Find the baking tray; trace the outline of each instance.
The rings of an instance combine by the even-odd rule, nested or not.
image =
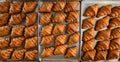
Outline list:
[[[92,1],[92,0],[89,1],[88,0],[85,1],[82,1],[82,3],[81,3],[81,27],[83,22],[83,19],[85,19],[85,18],[89,18],[89,17],[86,17],[82,15],[83,15],[87,7],[95,4],[98,4],[100,8],[101,6],[103,6],[103,5],[111,4],[113,8],[114,6],[120,6],[120,4],[119,3],[120,1],[103,1],[101,0],[101,1],[97,0],[96,1],[94,0]],[[102,60],[100,62],[111,62],[112,61],[112,62],[117,62],[118,61],[118,59],[113,59],[113,60]],[[81,48],[82,48],[82,44],[83,42],[82,41],[83,32],[88,29],[81,29]],[[98,31],[94,31],[94,36],[97,34]],[[94,46],[96,45],[96,44],[99,41],[95,40],[94,42],[95,42],[95,45]],[[102,18],[101,16],[100,18],[96,18],[95,24],[98,19]],[[83,54],[83,53],[81,49],[81,53],[80,53],[81,54],[81,59]],[[82,61],[82,59],[81,60],[82,62],[91,62],[91,61]],[[106,29],[106,28],[103,28],[102,30]],[[103,16],[104,17],[104,16]],[[96,62],[97,62],[97,61]]]
[[[55,61],[72,61],[77,60],[75,61],[79,62],[80,56],[80,42],[78,42],[78,43],[70,45],[67,47],[77,46],[78,47],[77,56],[75,58],[71,58],[67,59],[69,58],[64,58],[64,55],[58,55],[45,58],[40,58],[39,56],[39,61],[49,61],[47,62],[52,61],[50,62]],[[47,47],[54,46],[54,42],[52,40],[52,43],[50,45],[46,46],[41,46],[39,44],[39,50],[39,54],[40,56],[42,52],[45,47]],[[39,32],[38,34],[40,34],[40,32],[42,27],[43,26],[39,24],[39,26],[38,24],[39,29],[38,33]],[[40,0],[39,3],[39,7],[41,7],[41,6],[43,2],[43,1]],[[77,8],[77,10],[80,10],[80,3]],[[39,43],[40,44],[41,39],[40,35],[39,38]],[[40,19],[41,13],[39,13],[39,21]],[[53,16],[55,13],[56,12],[52,12]],[[80,16],[78,20],[80,23]],[[63,22],[63,24],[68,24],[65,22]],[[80,33],[80,26],[78,30]],[[50,0],[46,0],[48,1]],[[55,24],[54,22],[53,24]]]

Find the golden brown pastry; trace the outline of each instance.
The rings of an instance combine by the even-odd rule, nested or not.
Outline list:
[[[25,44],[24,48],[27,49],[33,48],[33,47],[37,46],[38,42],[38,37],[36,35],[35,37],[29,38],[25,40]]]
[[[21,24],[24,18],[25,18],[25,14],[13,14],[15,15],[11,15],[9,23],[9,25],[17,24]]]
[[[16,38],[12,38],[10,45],[10,47],[14,47],[12,48],[17,47],[23,46],[22,45],[25,39],[24,37],[20,37]]]
[[[102,50],[104,51],[97,51],[96,55],[95,56],[95,61],[102,60],[106,60],[107,54],[107,50]]]
[[[84,56],[83,54],[82,59],[83,61],[94,60],[95,54],[96,54],[96,50],[95,49],[84,53]]]
[[[83,42],[82,51],[85,52],[89,51],[94,49],[94,39],[90,39],[92,40],[89,40],[85,42]]]
[[[84,16],[96,16],[98,11],[98,4],[96,4],[89,6],[85,11]]]
[[[37,20],[37,16],[38,16],[36,12],[32,12],[34,13],[30,13],[30,14],[26,16],[26,26],[34,25],[35,24]]]
[[[102,30],[98,32],[95,38],[97,40],[102,40],[100,41],[104,40],[108,40],[110,38],[111,30],[109,29],[105,29],[107,30]]]
[[[77,53],[78,47],[75,46],[73,47],[68,48],[68,49],[64,57],[67,58],[69,58],[76,57]]]
[[[21,49],[19,50],[15,50],[12,55],[11,60],[22,60],[25,52],[27,51],[25,49]]]
[[[12,55],[13,50],[14,49],[10,48],[5,50],[0,50],[0,60],[6,60],[10,59],[11,53]]]
[[[120,36],[120,27],[116,28],[111,30],[110,38],[112,39],[113,38],[119,38]]]
[[[41,46],[45,46],[50,45],[52,41],[54,36],[52,35],[48,35],[50,36],[46,36],[42,37],[42,39],[40,44]]]
[[[120,26],[120,18],[118,17],[116,17],[111,20],[110,21],[108,28],[109,27],[110,28]]]
[[[43,26],[41,31],[40,34],[41,37],[48,35],[51,35],[52,34],[52,30],[53,24],[50,24]]]
[[[110,17],[109,16],[105,16],[107,17],[104,17],[100,19],[96,22],[95,30],[97,31],[108,26],[109,25],[109,21]]]
[[[57,22],[61,23],[64,22],[65,19],[67,15],[65,13],[61,12],[57,12],[53,19],[52,18],[52,22]]]
[[[67,37],[67,35],[63,34],[62,35],[58,35],[55,40],[55,45],[57,46],[65,44]]]
[[[0,26],[6,25],[8,23],[9,15],[8,13],[3,13],[5,14],[0,14]]]
[[[23,2],[13,2],[15,3],[10,3],[10,8],[9,13],[12,14],[18,13],[21,12],[22,6],[23,6]]]
[[[120,38],[115,38],[117,39],[113,39],[110,41],[110,45],[109,46],[110,50],[119,49],[120,47]]]
[[[80,34],[79,32],[76,32],[74,33],[70,36],[68,41],[67,44],[73,44],[79,42]]]
[[[30,37],[34,36],[37,31],[37,26],[36,25],[32,25],[34,26],[26,27],[25,30],[24,36],[26,37]]]
[[[110,16],[113,17],[120,17],[120,6],[116,6],[111,9],[111,13]]]
[[[54,28],[52,33],[55,34],[62,34],[64,32],[66,25],[64,24],[56,24]]]
[[[115,50],[110,50],[107,56],[107,60],[112,59],[118,59],[119,57],[119,49],[113,49]]]
[[[41,16],[40,20],[40,24],[43,24],[41,25],[46,24],[47,24],[51,22],[51,19],[52,13],[43,13]]]
[[[66,31],[66,33],[72,33],[77,31],[79,26],[79,22],[76,22],[68,24]]]
[[[14,37],[23,36],[23,34],[25,26],[21,26],[23,25],[19,26],[16,26],[12,28],[11,36]]]
[[[61,45],[57,46],[54,52],[55,55],[65,54],[65,53],[67,46],[68,45]]]
[[[51,12],[53,6],[53,2],[43,2],[42,6],[39,8],[39,12]]]
[[[66,0],[57,0],[56,4],[54,5],[52,9],[54,10],[52,11],[62,11],[64,8],[66,4]]]
[[[110,15],[111,11],[112,5],[108,4],[110,5],[105,5],[99,8],[98,12],[97,17],[108,15]]]
[[[44,49],[43,50],[40,57],[43,58],[52,56],[54,52],[54,47],[48,47]]]
[[[85,42],[93,38],[94,38],[94,28],[91,28],[83,32],[83,36],[82,40]]]
[[[66,12],[75,11],[77,7],[79,4],[79,0],[70,0],[66,5],[64,12],[65,11]]]
[[[9,34],[11,29],[11,26],[1,26],[0,29],[0,37],[5,36]]]
[[[0,13],[8,13],[10,5],[10,2],[0,2]]]
[[[10,38],[0,38],[0,48],[5,48],[9,46]]]
[[[69,13],[66,19],[67,22],[77,22],[80,12],[81,11],[78,10],[70,12]]]
[[[22,12],[24,13],[33,12],[35,9],[37,5],[37,2],[33,1],[28,1],[30,2],[24,2],[24,7],[23,5]]]
[[[108,40],[103,40],[105,41],[101,41],[97,42],[97,44],[95,48],[97,49],[95,50],[108,50],[109,48],[110,41]]]
[[[89,17],[91,18],[87,18],[83,20],[82,27],[83,29],[88,28],[92,28],[94,26],[95,18],[96,17]]]
[[[24,60],[35,60],[36,57],[38,52],[37,50],[33,50],[31,51],[27,51],[25,54]]]

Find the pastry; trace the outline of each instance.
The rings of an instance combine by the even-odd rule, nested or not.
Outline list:
[[[116,17],[111,20],[110,21],[108,28],[109,27],[110,28],[120,26],[120,18],[118,17]]]
[[[21,26],[23,25],[19,26],[16,26],[12,28],[11,36],[14,37],[23,36],[23,34],[25,26]]]
[[[12,48],[17,47],[23,46],[22,45],[25,39],[24,37],[20,37],[16,38],[12,38],[10,45],[10,47],[14,47]]]
[[[65,9],[63,10],[66,12],[75,11],[77,7],[79,4],[79,0],[70,0],[66,5]]]
[[[62,34],[64,32],[66,25],[64,24],[56,24],[54,28],[52,33],[55,34]]]
[[[40,20],[40,24],[43,24],[41,25],[46,24],[47,24],[51,22],[51,19],[52,13],[43,13],[41,16]]]
[[[97,31],[108,26],[109,25],[109,21],[110,17],[109,16],[105,16],[107,17],[104,17],[100,19],[96,22],[95,30]]]
[[[6,25],[8,22],[9,18],[9,14],[7,13],[3,13],[5,14],[0,14],[0,26]]]
[[[61,12],[57,12],[53,19],[52,18],[52,22],[57,22],[61,23],[64,22],[65,19],[67,15],[65,13]]]
[[[67,46],[68,45],[61,45],[57,46],[54,52],[55,55],[65,54],[65,53]]]
[[[110,45],[109,46],[110,50],[119,49],[120,47],[120,38],[115,38],[117,39],[113,39],[110,41]]]
[[[0,29],[0,37],[5,36],[9,34],[11,29],[11,26],[1,26]]]
[[[96,54],[96,50],[90,50],[92,51],[85,52],[83,56],[82,55],[82,59],[83,61],[94,60],[95,54]]]
[[[25,28],[25,32],[24,35],[26,38],[34,36],[37,31],[37,26],[35,25],[28,27]]]
[[[72,33],[77,31],[79,26],[79,22],[76,22],[68,24],[66,31],[66,33]]]
[[[120,6],[116,6],[111,9],[111,13],[110,16],[113,17],[120,17]]]
[[[0,60],[6,60],[10,59],[11,53],[12,55],[13,50],[14,49],[10,48],[5,50],[0,50]]]
[[[11,60],[22,60],[25,52],[27,51],[25,49],[21,49],[19,50],[15,50],[12,55]]]
[[[10,38],[0,38],[0,48],[5,48],[9,46]]]
[[[54,52],[54,47],[47,47],[44,49],[43,50],[40,57],[43,58],[52,56]]]
[[[110,38],[112,39],[113,38],[119,38],[120,36],[120,27],[116,28],[111,30]]]
[[[62,11],[64,8],[66,4],[66,0],[57,0],[57,1],[53,7],[53,9],[52,7],[53,11]]]
[[[33,51],[28,51],[25,53],[24,60],[35,60],[36,57],[38,52],[37,50],[31,50]]]
[[[96,16],[98,11],[98,4],[96,4],[89,6],[85,11],[84,16]]]
[[[37,16],[38,16],[36,12],[32,12],[34,13],[30,13],[30,14],[26,16],[26,26],[30,26],[35,24],[37,22],[36,19],[37,21]]]
[[[83,35],[82,40],[85,42],[93,38],[94,38],[94,28],[91,28],[83,32]]]
[[[43,2],[43,3],[39,9],[39,12],[51,12],[53,6],[53,2]]]
[[[80,12],[81,11],[78,10],[70,12],[69,13],[66,19],[67,22],[77,22]]]
[[[27,49],[33,48],[33,47],[37,46],[38,42],[38,37],[36,35],[35,37],[29,38],[25,40],[25,44],[24,48]]]
[[[68,48],[68,49],[65,55],[65,58],[69,58],[76,57],[77,53],[78,47],[75,46],[73,47]]]
[[[105,29],[107,30],[102,30],[98,32],[95,38],[97,40],[102,40],[100,41],[104,40],[108,40],[110,38],[111,30],[109,29]]]
[[[10,5],[10,2],[0,2],[0,13],[8,13]]]
[[[111,11],[112,5],[105,5],[101,7],[100,7],[98,11],[97,17],[108,15],[110,15]]]
[[[55,45],[57,46],[65,44],[67,37],[67,35],[63,34],[62,35],[58,35],[55,40]]]
[[[85,52],[89,51],[94,49],[94,39],[91,39],[91,40],[84,42],[83,41],[82,51]]]
[[[52,34],[52,30],[53,24],[50,24],[43,26],[41,31],[40,34],[41,37],[48,35],[51,35]]]
[[[42,39],[40,44],[41,46],[45,46],[50,45],[52,41],[54,36],[52,35],[48,35],[50,36],[46,36],[42,37]]]
[[[108,50],[109,48],[110,41],[108,40],[103,40],[105,41],[101,41],[97,42],[97,44],[95,48],[97,49],[95,50]]]
[[[119,57],[119,49],[113,49],[115,50],[110,50],[107,56],[108,61],[110,59],[118,59]]]
[[[89,17],[91,18],[87,18],[83,20],[82,27],[83,29],[88,28],[92,28],[94,26],[95,18],[96,17]]]
[[[22,12],[24,13],[33,12],[35,9],[37,5],[37,2],[33,1],[28,1],[30,2],[24,2],[24,7],[23,5]]]
[[[11,15],[9,23],[9,25],[21,24],[22,23],[24,18],[25,18],[25,14],[13,14],[15,15]]]
[[[70,36],[68,41],[67,44],[73,44],[79,42],[80,34],[79,32],[76,32],[74,33]]]
[[[97,52],[95,56],[95,61],[102,60],[106,60],[107,55],[107,51],[105,50],[101,51],[97,51]]]
[[[21,12],[22,6],[23,6],[23,2],[13,2],[15,3],[10,3],[10,8],[9,13],[12,14],[18,13]]]

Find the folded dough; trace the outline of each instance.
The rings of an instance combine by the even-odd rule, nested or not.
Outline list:
[[[120,27],[114,29],[113,30],[112,28],[110,37],[111,39],[114,38],[119,38],[120,36]]]
[[[56,24],[54,28],[52,33],[55,34],[62,34],[64,32],[66,25],[67,24],[63,24],[59,23],[61,24]]]
[[[116,17],[111,20],[110,21],[108,28],[109,26],[109,28],[116,27],[120,26],[120,18],[118,17]]]
[[[110,16],[113,17],[120,17],[120,6],[116,6],[111,9],[111,13]]]
[[[8,26],[1,26],[0,29],[0,37],[5,36],[9,34],[11,30],[11,26],[7,25]]]
[[[113,39],[110,41],[110,45],[109,46],[110,50],[119,49],[120,47],[120,38],[115,38],[117,39]]]
[[[7,13],[3,13],[5,14],[0,14],[0,26],[6,25],[8,23],[9,17],[10,15]]]
[[[118,59],[119,57],[119,49],[113,49],[115,50],[110,50],[107,56],[107,60],[114,59]]]
[[[9,46],[10,38],[0,38],[0,48],[5,48]]]
[[[8,2],[0,2],[0,8],[1,6],[0,10],[0,13],[8,13],[9,12],[10,2],[6,1]]]

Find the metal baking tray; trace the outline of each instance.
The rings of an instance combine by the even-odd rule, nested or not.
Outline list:
[[[82,15],[83,15],[87,7],[95,4],[98,4],[100,8],[101,6],[103,6],[103,5],[111,4],[113,8],[114,6],[120,6],[120,4],[119,3],[120,1],[102,1],[102,0],[90,0],[89,2],[88,0],[82,1],[82,3],[81,3],[81,26],[82,26],[83,19],[88,18],[89,18]],[[113,61],[113,62],[117,62],[118,61],[118,59],[113,59],[113,60],[102,60],[98,62],[110,62]],[[82,43],[84,43],[82,41],[83,32],[88,29],[81,29],[81,46],[80,46],[82,48]],[[94,31],[94,37],[97,34],[98,31]],[[82,49],[80,54],[81,54],[81,59],[83,54]],[[96,24],[96,21],[99,19],[102,18],[101,16],[100,18],[96,18],[96,21],[95,21]],[[91,62],[91,61],[82,61],[82,59],[81,60],[82,62]],[[98,42],[97,40],[94,41],[95,42],[95,45],[94,46],[96,45],[96,43]],[[105,30],[106,28],[104,28]],[[95,62],[97,62],[96,60]],[[104,17],[104,16],[103,17]]]
[[[77,56],[75,58],[71,58],[67,59],[69,58],[64,58],[64,55],[58,55],[45,58],[43,58],[39,57],[39,61],[46,61],[44,62],[49,61],[47,62],[52,61],[50,62],[55,61],[53,62],[60,61],[66,61],[64,62],[71,61],[75,61],[79,62],[80,56],[80,40],[78,43],[70,45],[67,47],[77,46],[78,47]],[[47,47],[54,46],[54,42],[52,40],[52,43],[50,45],[46,46],[40,46],[40,43],[39,46],[39,54],[40,56],[42,52],[45,47]],[[38,26],[39,28],[39,32],[38,30],[39,34],[38,32],[39,35],[42,27],[43,26],[39,24]],[[42,1],[40,0],[39,2],[39,6],[40,8],[43,2],[43,0]],[[80,10],[80,3],[77,8],[77,10]],[[39,44],[41,40],[41,39],[40,35],[39,38]],[[40,19],[41,13],[39,13],[39,21]],[[56,12],[52,12],[53,16],[55,13]],[[80,16],[78,20],[80,23]],[[63,22],[63,24],[68,24],[65,22]],[[80,33],[80,26],[78,30]],[[50,0],[46,0],[48,1]],[[53,24],[55,24],[54,22]]]

